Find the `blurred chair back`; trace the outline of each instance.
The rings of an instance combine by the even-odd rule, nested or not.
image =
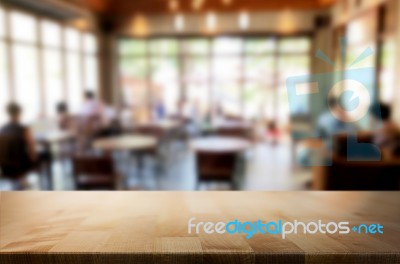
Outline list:
[[[251,140],[251,133],[250,128],[243,126],[238,126],[236,127],[223,127],[217,128],[216,133],[219,136],[235,137],[239,138]]]
[[[136,133],[148,136],[151,136],[155,138],[159,141],[163,140],[164,134],[163,130],[159,127],[149,124],[151,125],[138,125],[134,130]]]
[[[313,189],[318,190],[372,190],[376,191],[381,190],[400,190],[400,161],[380,162],[350,162],[345,159],[334,158],[332,166],[328,167],[316,167],[314,171],[313,180]]]
[[[333,147],[334,155],[337,157],[346,158],[347,156],[347,142],[348,138],[347,134],[343,133],[344,134],[338,134],[334,136],[333,143]],[[357,135],[357,142],[362,143],[372,143],[373,141],[373,134],[369,132],[359,132]]]
[[[197,165],[198,187],[201,182],[219,181],[228,182],[233,186],[233,179],[235,172],[236,159],[237,155],[234,153],[222,153],[206,152],[200,151],[196,153]]]
[[[109,189],[112,190],[116,188],[117,174],[116,174],[112,158],[108,156],[77,155],[73,159],[73,172],[77,190],[105,189]]]
[[[394,158],[384,159],[380,161],[349,161],[347,155],[347,141],[348,137],[347,134],[339,134],[334,137],[333,145],[334,143],[332,166],[326,167],[317,167],[314,169],[313,180],[313,188],[317,190],[400,190],[400,159]],[[369,132],[360,132],[357,136],[357,142],[364,143],[373,143],[373,134]],[[369,158],[367,153],[360,153],[367,156],[364,158]]]
[[[0,163],[1,175],[6,178],[13,179],[17,179],[23,177],[32,167],[32,163],[30,159],[27,151],[27,147],[23,139],[21,138],[10,135],[0,135]]]

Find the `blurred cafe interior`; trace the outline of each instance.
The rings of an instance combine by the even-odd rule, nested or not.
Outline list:
[[[0,190],[304,190],[400,190],[400,94],[396,78],[400,73],[400,1],[393,0],[134,0],[0,0]]]

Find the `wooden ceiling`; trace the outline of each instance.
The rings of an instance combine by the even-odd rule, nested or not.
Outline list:
[[[111,17],[120,16],[124,17],[136,14],[165,14],[177,12],[187,13],[213,11],[216,12],[235,12],[246,11],[250,12],[259,11],[267,11],[291,9],[296,10],[309,10],[326,8],[333,4],[336,0],[82,0],[89,8],[104,17]]]

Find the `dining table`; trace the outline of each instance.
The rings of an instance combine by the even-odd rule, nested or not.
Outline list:
[[[189,145],[195,156],[196,164],[197,184],[196,186],[198,190],[201,184],[199,183],[216,181],[229,183],[233,189],[238,189],[245,173],[245,153],[252,147],[252,143],[249,141],[238,137],[224,136],[207,136],[205,137],[196,138],[190,141]]]
[[[193,151],[198,152],[226,153],[239,153],[249,149],[253,144],[249,141],[241,138],[225,136],[207,136],[203,137],[196,138],[190,141],[190,147]]]
[[[157,138],[140,134],[130,134],[97,139],[93,143],[93,148],[100,151],[104,152],[108,154],[115,152],[127,152],[135,156],[137,161],[137,167],[139,178],[141,177],[144,169],[144,155],[149,151],[153,151],[157,148],[158,142]],[[128,155],[128,160],[126,160],[127,168],[125,172],[126,174],[126,180],[129,176],[130,167],[130,156]],[[125,184],[128,185],[128,183]]]

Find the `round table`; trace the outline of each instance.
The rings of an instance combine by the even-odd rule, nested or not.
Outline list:
[[[246,150],[251,146],[251,142],[240,138],[232,137],[212,136],[210,137],[204,137],[195,139],[190,142],[191,148],[195,151],[200,151],[216,153],[232,153],[241,152]]]
[[[129,151],[134,153],[137,159],[137,165],[138,173],[139,178],[142,178],[143,169],[144,165],[144,159],[142,151],[150,150],[157,147],[157,139],[153,137],[149,136],[139,135],[122,135],[124,136],[119,136],[101,139],[96,140],[93,145],[95,149],[108,152],[115,151]],[[126,173],[129,178],[129,166],[130,162],[128,160],[127,163],[128,167]],[[126,187],[128,184],[126,181],[125,183]]]
[[[106,151],[134,151],[143,150],[151,148],[156,147],[157,143],[156,138],[150,136],[138,135],[125,135],[123,136],[119,136],[101,139],[96,140],[93,145],[95,149]]]

